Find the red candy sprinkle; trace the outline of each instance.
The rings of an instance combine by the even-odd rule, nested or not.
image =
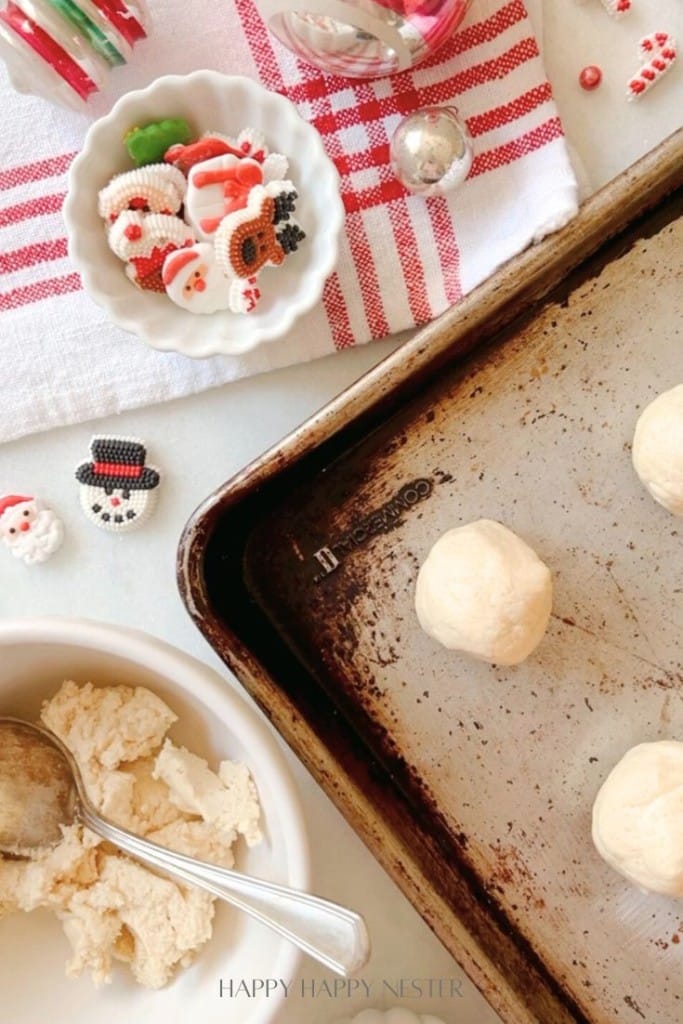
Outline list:
[[[602,80],[602,71],[598,66],[593,65],[583,68],[579,76],[579,82],[582,88],[588,91],[592,90],[598,87]]]

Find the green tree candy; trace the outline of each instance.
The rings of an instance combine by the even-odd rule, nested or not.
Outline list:
[[[168,118],[131,129],[125,136],[125,142],[126,148],[132,160],[137,167],[152,163],[162,162],[166,151],[171,146],[177,144],[187,144],[192,138],[192,132],[187,122],[183,119]]]

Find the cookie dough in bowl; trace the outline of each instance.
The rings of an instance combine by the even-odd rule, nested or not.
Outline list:
[[[667,740],[640,744],[630,749],[612,770],[599,791],[593,806],[592,835],[597,851],[609,865],[639,888],[683,899],[683,742]]]
[[[420,569],[416,583],[415,604],[418,621],[427,634],[449,649],[461,651],[481,660],[507,666],[518,664],[528,657],[541,641],[547,627],[552,605],[552,583],[550,570],[527,544],[511,530],[496,521],[482,519],[448,531],[437,540]]]
[[[655,500],[674,515],[683,516],[683,383],[662,393],[645,408],[637,422],[634,435],[632,454],[635,471],[644,485]]]
[[[44,701],[54,696],[65,679],[83,685],[145,687],[177,715],[168,732],[175,761],[157,764],[157,771],[179,795],[177,750],[183,747],[207,761],[214,772],[224,760],[247,766],[256,788],[261,809],[262,841],[250,846],[244,837],[235,844],[237,870],[306,891],[310,886],[307,840],[296,788],[274,732],[226,679],[178,649],[140,632],[77,619],[50,618],[0,621],[0,653],[4,667],[0,683],[0,713],[37,722]],[[191,964],[176,971],[166,986],[152,991],[137,984],[126,964],[113,964],[111,983],[97,990],[87,973],[73,980],[64,976],[69,950],[60,921],[50,912],[12,913],[0,918],[0,982],[3,994],[3,1018],[15,1024],[30,1024],[57,1016],[71,1024],[118,1024],[125,1020],[143,1020],[148,1024],[185,1024],[191,1015],[206,1024],[224,1024],[228,1015],[232,1024],[272,1024],[287,996],[282,988],[268,994],[221,996],[221,980],[227,985],[231,977],[293,977],[301,957],[297,949],[257,922],[221,901],[216,904],[211,937],[201,946]],[[182,799],[183,807],[175,808],[173,829],[186,832],[185,818],[197,819]],[[97,742],[98,758],[117,759],[121,751]],[[121,796],[127,780],[117,775]],[[147,776],[143,792],[152,792]],[[166,822],[154,822],[162,830]]]

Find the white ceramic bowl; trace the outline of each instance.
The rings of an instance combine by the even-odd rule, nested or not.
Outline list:
[[[257,784],[262,808],[265,837],[261,845],[240,850],[236,867],[251,874],[302,889],[309,888],[308,851],[302,815],[293,780],[274,736],[256,713],[219,675],[184,653],[142,633],[79,619],[0,620],[0,713],[37,720],[42,700],[55,692],[65,677],[81,682],[143,684],[161,696],[179,716],[169,735],[214,763],[227,756],[247,763]],[[0,920],[0,990],[2,994],[2,1019],[17,1024],[59,1019],[74,1024],[119,1024],[123,1021],[143,1021],[147,1024],[184,1024],[191,1019],[207,1024],[265,1024],[274,1018],[286,993],[280,989],[266,996],[221,998],[219,982],[273,978],[292,979],[299,961],[298,950],[263,926],[218,901],[213,936],[191,967],[182,970],[166,988],[153,992],[137,987],[125,965],[116,969],[113,983],[97,991],[88,977],[68,981],[63,973],[70,949],[59,922],[48,911],[12,914]]]
[[[318,132],[300,117],[292,103],[284,97],[268,91],[250,79],[203,70],[184,76],[164,76],[144,89],[123,95],[108,115],[95,122],[87,132],[83,149],[71,166],[64,213],[69,239],[69,253],[81,275],[86,292],[103,307],[111,320],[157,349],[178,351],[193,357],[244,353],[263,341],[272,341],[286,333],[298,318],[320,300],[324,283],[336,264],[339,235],[344,217],[337,171],[325,152]],[[166,117],[184,117],[198,135],[211,129],[234,137],[246,126],[261,130],[271,151],[284,153],[290,161],[288,176],[299,191],[295,217],[306,233],[306,240],[279,267],[265,268],[258,280],[263,297],[251,314],[236,314],[226,311],[201,316],[176,306],[166,295],[138,290],[125,276],[123,263],[108,249],[103,222],[97,212],[97,194],[113,175],[133,167],[122,140],[129,128]]]

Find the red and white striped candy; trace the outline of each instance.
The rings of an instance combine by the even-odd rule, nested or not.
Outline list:
[[[632,100],[636,99],[651,89],[664,75],[671,68],[677,57],[676,42],[667,32],[655,32],[643,38],[639,45],[639,55],[647,61],[631,79],[628,84],[627,99]]]

